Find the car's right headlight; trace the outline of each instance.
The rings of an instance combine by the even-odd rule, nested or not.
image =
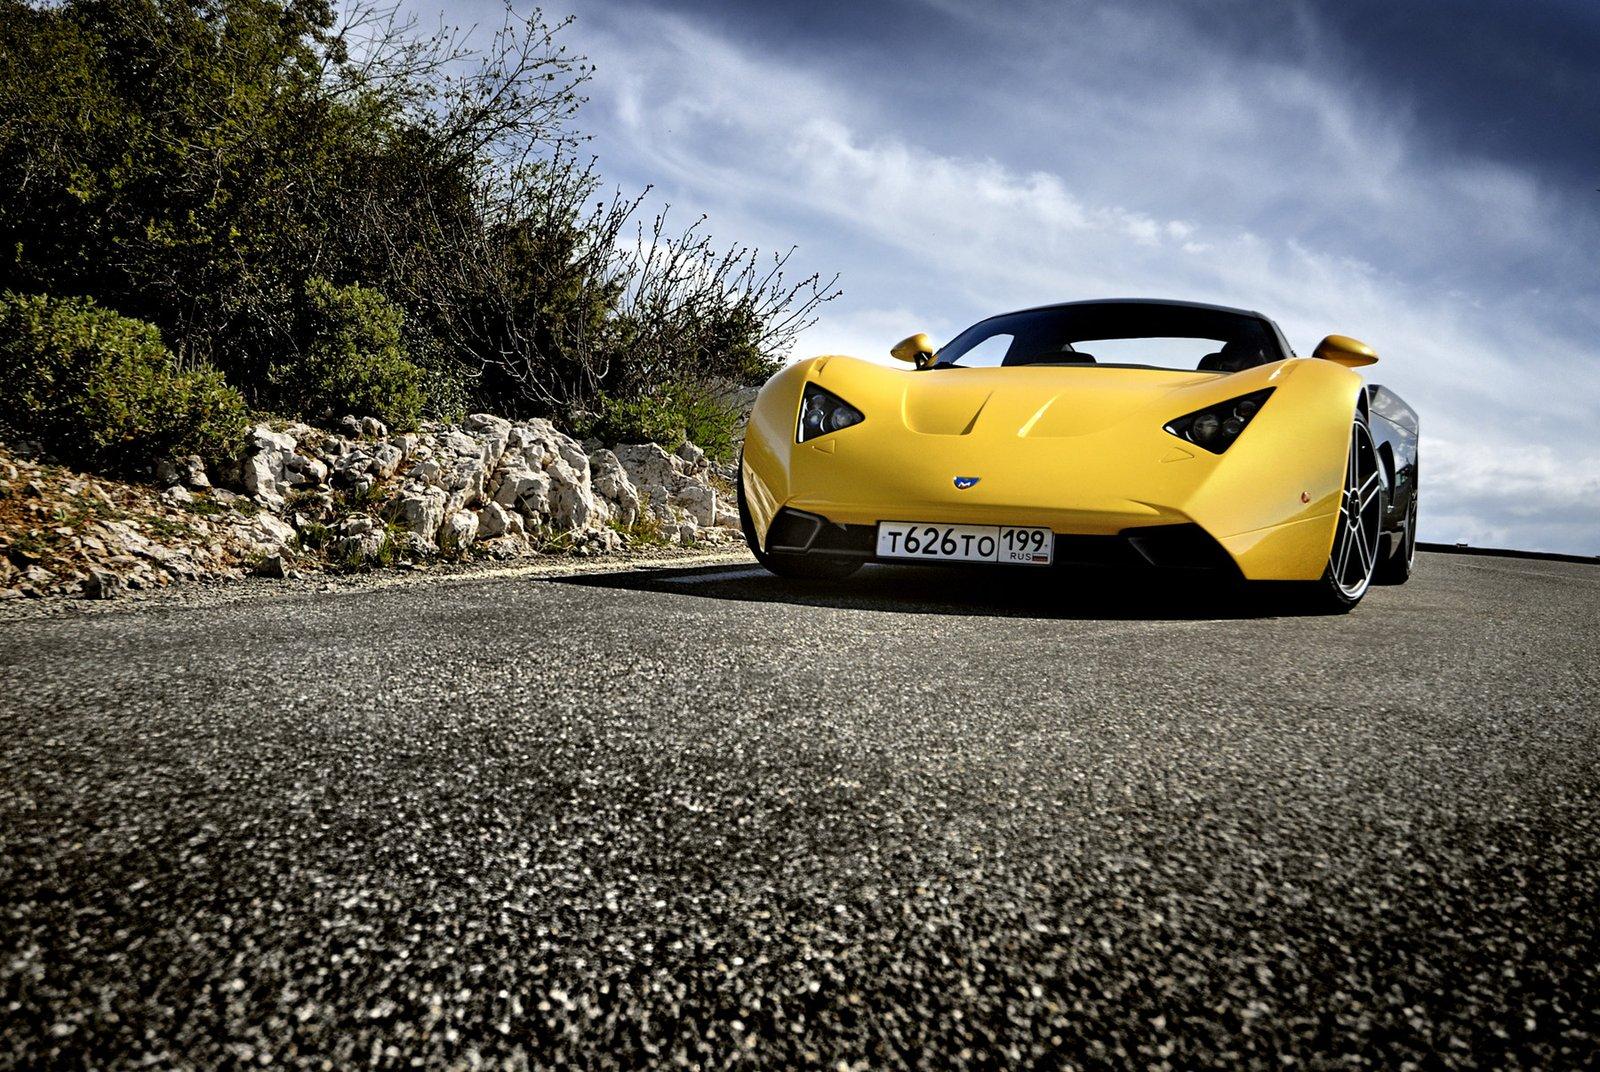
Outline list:
[[[862,422],[865,418],[861,412],[843,400],[813,383],[808,382],[804,388],[797,429],[797,442],[804,442]]]
[[[1219,455],[1227,450],[1259,411],[1275,388],[1268,388],[1238,397],[1177,418],[1167,423],[1163,428],[1169,433]]]

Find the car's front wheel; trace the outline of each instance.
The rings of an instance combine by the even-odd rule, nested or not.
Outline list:
[[[862,564],[860,559],[844,556],[806,555],[770,553],[761,548],[746,498],[743,455],[741,451],[738,461],[736,496],[741,526],[747,545],[760,564],[775,575],[791,579],[820,580],[842,579],[856,572]]]
[[[1329,559],[1321,578],[1304,586],[1301,601],[1307,609],[1329,613],[1346,613],[1360,602],[1371,585],[1378,562],[1383,506],[1379,458],[1368,426],[1358,413],[1353,423],[1337,524]]]

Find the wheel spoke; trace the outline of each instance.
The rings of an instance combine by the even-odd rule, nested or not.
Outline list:
[[[1333,547],[1328,555],[1328,575],[1347,600],[1358,600],[1370,583],[1378,562],[1378,545],[1381,540],[1382,520],[1381,498],[1382,474],[1371,435],[1358,417],[1350,432],[1350,453],[1344,468],[1344,489],[1339,497],[1339,513],[1334,522]],[[1406,522],[1406,540],[1409,548],[1416,532],[1416,501],[1413,497]]]
[[[1334,570],[1335,579],[1343,585],[1350,548],[1353,537],[1353,526],[1347,523],[1341,526],[1340,533],[1342,538],[1337,555],[1337,563]]]
[[[1358,418],[1352,429],[1350,447],[1337,519],[1334,545],[1330,553],[1329,570],[1333,583],[1351,600],[1359,598],[1372,578],[1375,569],[1382,522],[1380,500],[1382,478],[1370,435]],[[1407,537],[1412,537],[1413,522],[1408,524]]]

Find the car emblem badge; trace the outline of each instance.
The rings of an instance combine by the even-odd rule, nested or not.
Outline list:
[[[980,478],[975,476],[956,476],[954,479],[954,486],[959,490],[967,490],[974,486],[979,482]]]

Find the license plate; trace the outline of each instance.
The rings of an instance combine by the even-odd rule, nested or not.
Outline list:
[[[877,529],[876,555],[883,558],[985,562],[1032,565],[1049,565],[1052,561],[1054,541],[1052,530],[1046,528],[1007,526],[951,525],[899,522],[880,522]]]

